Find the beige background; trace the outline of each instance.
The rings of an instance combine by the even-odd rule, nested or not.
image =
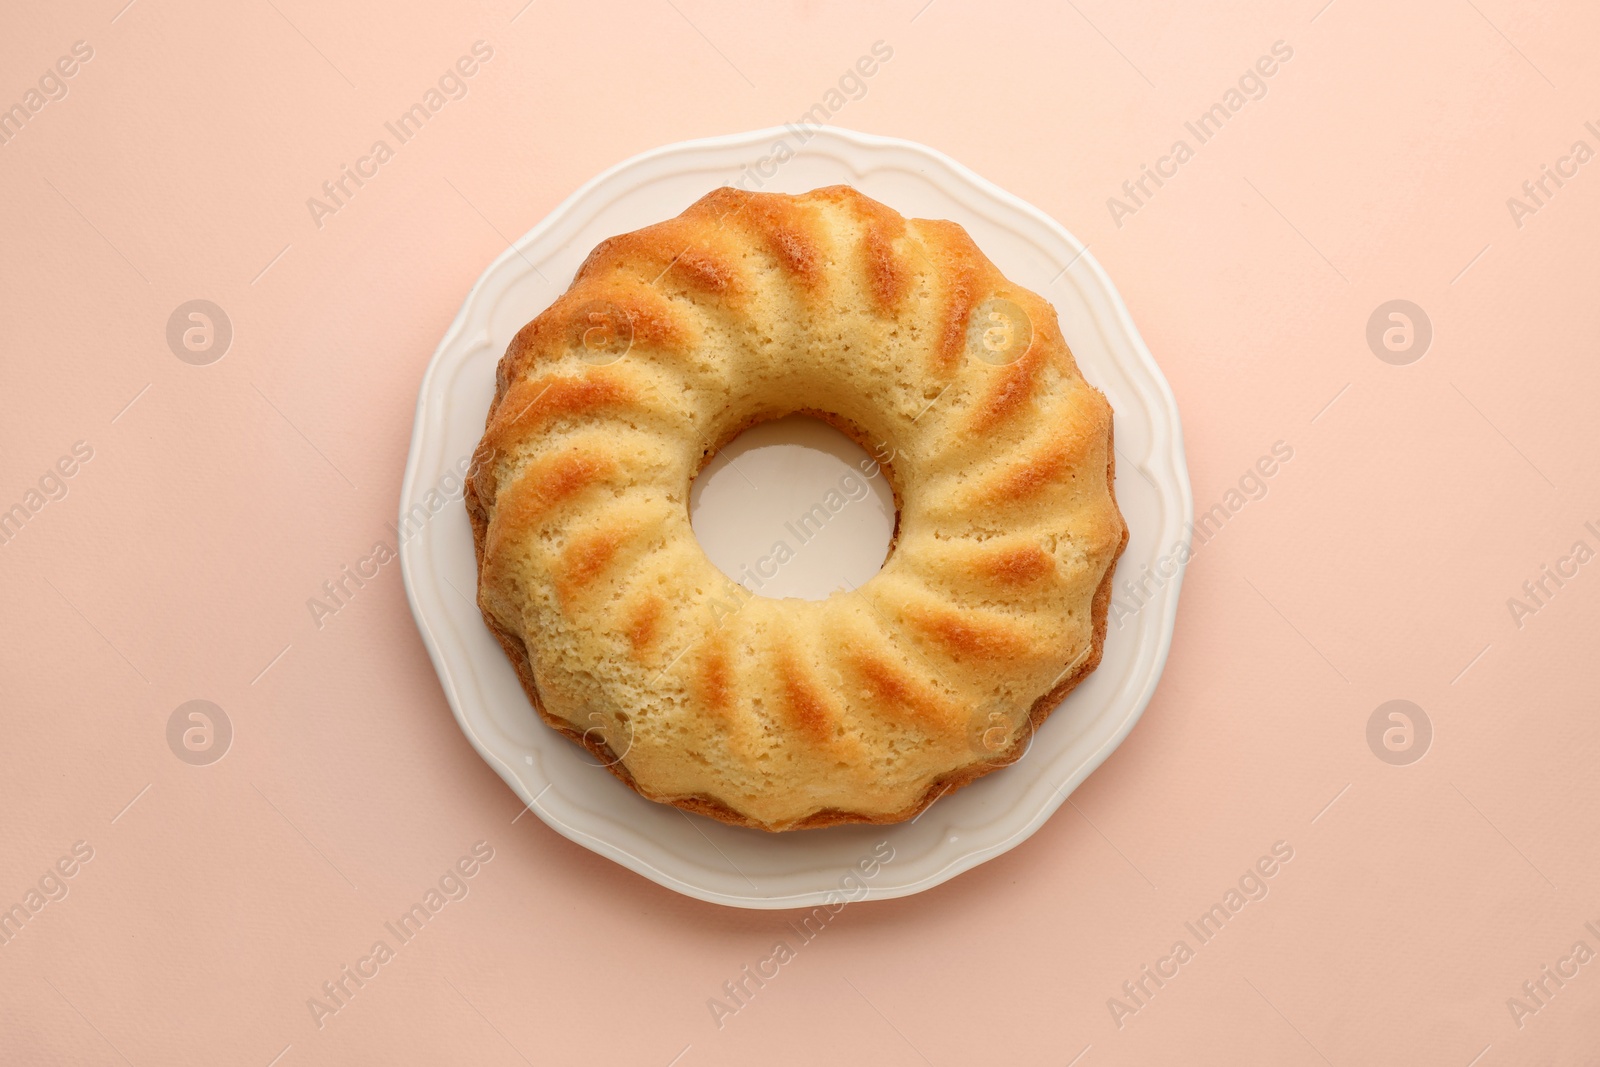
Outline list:
[[[1594,692],[1600,561],[1586,564],[1518,627],[1506,602],[1581,540],[1600,550],[1595,419],[1600,160],[1517,220],[1506,201],[1600,127],[1599,13],[1588,4],[1463,0],[1128,4],[712,2],[422,4],[72,0],[8,10],[0,37],[0,107],[16,103],[80,40],[94,53],[1,149],[0,507],[43,505],[0,550],[0,695],[4,716],[0,907],[40,885],[66,887],[0,949],[0,1060],[17,1064],[814,1063],[1574,1064],[1600,1061],[1600,960],[1583,965],[1537,1012],[1514,1018],[1507,1001],[1583,942],[1600,953],[1600,798]],[[830,121],[932,144],[1051,214],[1093,246],[1168,376],[1183,412],[1197,511],[1216,505],[1278,440],[1295,456],[1195,556],[1162,688],[1128,741],[1035,837],[1011,853],[923,896],[847,908],[719,1030],[706,1003],[791,933],[787,915],[731,911],[676,896],[564,840],[529,815],[459,734],[423,652],[393,563],[318,630],[305,601],[390,534],[419,374],[482,266],[592,174],[647,147],[798,119],[879,39],[894,55]],[[478,841],[494,849],[467,888],[319,1029],[306,1005]],[[479,39],[494,57],[319,230],[305,205]],[[1107,204],[1280,39],[1294,58],[1119,227]],[[193,767],[168,748],[168,717],[192,698],[219,704],[235,730],[224,760]],[[168,349],[167,317],[192,298],[221,305],[235,333],[222,360],[195,367]],[[1368,748],[1368,717],[1389,699],[1414,701],[1434,728],[1424,759],[1397,767]],[[1365,339],[1374,308],[1413,300],[1433,324],[1432,347],[1408,366],[1379,361]],[[1280,840],[1294,856],[1209,945],[1185,930]],[[1195,955],[1120,1028],[1106,1002],[1183,938]],[[78,441],[93,449],[53,501],[27,495]],[[94,855],[58,883],[47,876],[78,841]]]

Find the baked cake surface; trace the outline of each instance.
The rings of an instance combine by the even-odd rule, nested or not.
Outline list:
[[[716,189],[674,219],[602,242],[581,266],[569,290],[517,334],[499,364],[495,395],[465,496],[478,552],[478,603],[539,714],[644,796],[740,825],[773,830],[910,819],[940,796],[1020,757],[1043,718],[1100,661],[1113,568],[1128,536],[1113,493],[1112,413],[1103,395],[1083,380],[1048,301],[1006,280],[956,223],[906,218],[845,186],[794,196]],[[889,479],[899,509],[894,542],[882,570],[862,586],[816,601],[762,598],[724,576],[703,553],[689,525],[689,486],[708,458],[746,427],[799,411],[830,421],[883,462],[868,473]]]

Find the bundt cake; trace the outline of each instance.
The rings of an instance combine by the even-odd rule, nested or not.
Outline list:
[[[473,458],[466,497],[479,563],[478,604],[541,717],[645,797],[746,827],[779,830],[910,819],[940,796],[1022,755],[1037,725],[1100,661],[1113,568],[1128,536],[1113,493],[1112,413],[1105,397],[1082,378],[1048,301],[1008,281],[955,222],[909,219],[846,186],[788,196],[717,189],[671,220],[603,241],[585,260],[567,292],[516,334],[500,363],[485,432]],[[690,484],[711,456],[748,426],[797,412],[827,420],[879,458],[867,473],[889,479],[899,514],[884,567],[865,584],[816,601],[763,598],[732,581],[711,564],[690,529]]]

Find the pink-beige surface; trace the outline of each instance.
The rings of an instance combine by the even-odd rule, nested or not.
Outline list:
[[[1021,1064],[1579,1064],[1600,1061],[1600,740],[1594,682],[1600,619],[1600,362],[1600,159],[1600,13],[1587,4],[1452,0],[1221,4],[712,2],[412,4],[74,2],[7,11],[0,37],[0,361],[0,698],[5,754],[0,799],[0,1059],[15,1064],[746,1063]],[[440,336],[482,267],[592,174],[645,148],[808,117],[933,145],[1064,222],[1108,269],[1178,396],[1201,527],[1162,687],[1128,740],[1035,837],[1008,854],[923,895],[817,914],[740,912],[682,898],[570,843],[530,816],[456,728],[417,635],[390,549],[417,384]]]

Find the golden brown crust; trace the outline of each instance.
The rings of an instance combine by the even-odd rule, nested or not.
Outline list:
[[[1041,373],[1046,364],[1044,337],[1036,337],[1022,356],[1015,362],[1004,366],[1000,369],[997,382],[990,388],[977,407],[969,424],[970,433],[988,433],[1007,419],[1023,412],[1039,382]]]
[[[779,651],[776,655],[777,676],[780,680],[783,706],[788,724],[815,744],[824,745],[832,740],[839,717],[839,712],[805,671],[787,652]]]
[[[773,831],[907,820],[942,796],[1019,758],[1052,709],[1101,662],[1113,573],[1129,534],[1115,503],[1111,409],[1081,378],[1047,302],[1008,283],[955,223],[908,219],[842,185],[797,197],[716,190],[674,219],[602,242],[583,263],[570,291],[516,335],[498,369],[495,396],[467,483],[466,501],[479,567],[479,606],[540,717],[643,796],[736,825]],[[820,602],[772,601],[739,589],[708,566],[687,528],[688,483],[724,444],[750,425],[796,411],[829,421],[874,455],[896,501],[895,529],[883,572],[861,589]],[[969,321],[995,298],[1029,316],[1029,345],[1019,358],[997,367],[972,359]],[[976,752],[968,731],[996,686],[1028,694],[1000,752]],[[977,589],[987,608],[949,590]],[[871,316],[840,320],[853,303]]]
[[[939,314],[939,331],[932,353],[931,370],[942,379],[949,378],[965,356],[968,325],[972,314],[984,296],[985,280],[996,274],[962,227],[944,220],[918,220],[917,228],[929,241],[929,251],[936,282],[942,281],[944,289]]]
[[[630,609],[625,626],[631,652],[636,660],[641,660],[643,653],[654,647],[660,624],[663,608],[663,602],[659,596],[648,595]]]
[[[599,577],[615,565],[624,546],[639,535],[639,529],[627,526],[617,526],[574,537],[562,552],[556,569],[556,590],[563,603],[569,602],[577,597]]]
[[[1025,585],[1039,580],[1054,573],[1056,569],[1054,558],[1036,543],[1028,542],[1008,548],[1004,546],[985,555],[979,564],[985,574],[994,580],[1009,585]]]

